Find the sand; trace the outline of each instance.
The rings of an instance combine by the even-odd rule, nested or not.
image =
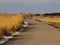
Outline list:
[[[31,19],[27,19],[27,20],[30,24],[28,27],[25,31],[26,32],[22,32],[17,36],[5,43],[2,45],[60,45],[60,32],[55,28],[45,23],[36,21]]]

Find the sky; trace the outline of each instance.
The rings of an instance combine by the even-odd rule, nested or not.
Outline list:
[[[13,13],[23,12],[24,13],[54,13],[52,12],[56,13],[54,12],[60,12],[60,0],[0,0],[0,12],[4,12]]]

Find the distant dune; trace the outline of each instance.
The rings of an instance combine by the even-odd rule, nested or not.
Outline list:
[[[33,18],[36,20],[41,21],[53,26],[58,29],[60,30],[60,13],[47,13],[43,14],[38,15],[40,16],[35,16],[34,14]]]

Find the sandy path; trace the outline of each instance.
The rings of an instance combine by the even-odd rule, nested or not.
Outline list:
[[[10,40],[6,43],[2,45],[60,45],[60,32],[56,29],[42,22],[38,22],[34,20],[30,19],[26,20],[30,23],[31,23],[34,25],[30,25],[25,32],[20,33],[17,37],[13,37],[15,38]]]

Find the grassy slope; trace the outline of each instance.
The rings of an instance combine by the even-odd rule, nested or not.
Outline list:
[[[59,15],[53,16],[51,15],[50,17],[49,15],[47,16],[41,15],[43,16],[36,16],[32,17],[39,21],[42,21],[46,23],[55,27],[60,30],[60,16]]]

